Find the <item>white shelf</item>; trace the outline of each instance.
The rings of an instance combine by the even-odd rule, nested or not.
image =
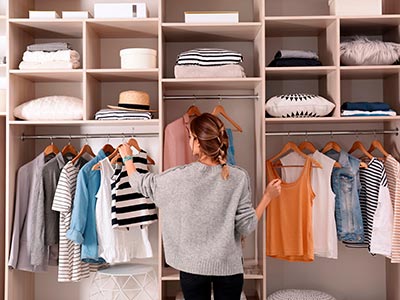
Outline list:
[[[175,23],[162,23],[162,29],[166,42],[190,42],[194,41],[198,42],[207,41],[252,41],[255,39],[261,28],[261,22],[242,22],[244,23],[222,24],[197,24]]]
[[[18,27],[29,33],[33,36],[37,38],[82,38],[83,34],[83,20],[70,20],[64,19],[44,20],[20,19],[10,19],[10,24]]]
[[[0,117],[6,117],[7,115],[7,113],[5,112],[0,112]]]
[[[336,66],[318,66],[314,67],[265,67],[266,75],[266,80],[282,80],[303,79],[317,79],[325,76],[328,74],[337,70]]]
[[[89,19],[86,21],[88,25],[92,29],[96,32],[99,37],[104,38],[125,38],[129,37],[136,38],[157,38],[158,34],[158,18],[149,18],[145,19]]]
[[[92,126],[108,126],[106,125],[112,126],[119,125],[124,126],[128,125],[141,126],[156,126],[160,123],[158,119],[151,119],[149,120],[106,120],[102,121],[98,120],[88,120],[66,121],[25,121],[21,120],[15,121],[9,121],[9,125],[25,125],[48,126],[66,126],[64,125],[73,126],[85,126],[83,125]]]
[[[165,89],[175,90],[206,89],[216,90],[220,89],[243,90],[252,90],[256,88],[261,82],[261,77],[254,77],[252,78],[213,78],[191,79],[162,79],[162,84]]]
[[[83,79],[83,72],[80,68],[75,70],[35,70],[31,71],[21,70],[10,70],[10,74],[14,75],[36,82],[81,82]]]
[[[116,69],[91,69],[87,70],[87,73],[95,78],[100,81],[109,82],[120,82],[143,81],[158,81],[158,73],[159,71],[157,67],[153,69],[138,70]]]
[[[305,17],[301,16],[295,16],[291,17],[265,17],[265,32],[267,37],[304,36],[317,36],[323,31],[331,24],[336,21],[336,17],[332,16],[309,16]]]
[[[381,15],[379,16],[348,16],[340,18],[340,28],[342,36],[347,35],[361,34],[364,35],[381,35],[386,32],[394,30],[400,25],[400,15]]]
[[[341,78],[344,79],[381,79],[390,76],[399,74],[400,70],[400,65],[388,65],[384,66],[341,66],[340,69]]]

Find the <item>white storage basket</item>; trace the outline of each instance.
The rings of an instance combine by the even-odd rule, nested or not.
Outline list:
[[[157,64],[157,51],[152,49],[144,48],[129,48],[120,50],[121,64],[121,69],[143,69],[156,68]]]

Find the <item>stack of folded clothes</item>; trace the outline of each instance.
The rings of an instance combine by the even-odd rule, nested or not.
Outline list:
[[[23,70],[42,69],[76,69],[80,67],[80,57],[79,53],[71,48],[70,44],[63,42],[56,42],[52,43],[37,44],[29,45],[23,55],[23,60],[19,65],[19,69]]]
[[[396,116],[396,112],[386,103],[378,102],[344,102],[341,107],[341,115],[345,117],[348,116]]]
[[[152,113],[150,112],[130,111],[128,110],[112,109],[102,109],[95,113],[95,120],[143,120],[152,119]]]
[[[213,78],[220,77],[239,78],[246,77],[243,67],[240,64],[243,60],[242,54],[238,52],[229,50],[213,48],[196,48],[182,53],[178,55],[174,71],[175,78]]]
[[[267,67],[283,67],[304,66],[320,66],[322,65],[317,54],[312,51],[300,50],[279,50],[275,55],[274,59]]]

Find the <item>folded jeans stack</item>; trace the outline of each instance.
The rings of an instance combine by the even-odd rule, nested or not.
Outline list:
[[[344,102],[341,107],[341,115],[345,117],[352,116],[396,116],[397,114],[387,103],[377,102]]]
[[[323,64],[319,60],[318,54],[312,51],[304,50],[279,50],[275,55],[274,59],[267,67],[283,67],[304,66],[320,66]]]
[[[29,45],[23,55],[23,59],[19,65],[19,69],[23,70],[42,69],[76,69],[80,67],[80,56],[78,52],[72,49],[68,43],[62,42],[56,42],[52,43],[37,44]]]
[[[215,77],[241,78],[246,77],[243,67],[240,64],[243,60],[242,54],[236,51],[213,48],[198,48],[186,51],[179,54],[176,63],[174,70],[175,78],[217,78]]]

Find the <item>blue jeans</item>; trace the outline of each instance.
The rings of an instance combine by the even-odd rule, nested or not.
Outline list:
[[[209,276],[192,274],[180,271],[180,283],[185,300],[211,300],[211,284],[213,285],[214,299],[217,300],[240,300],[243,284],[243,274],[237,274],[229,276]]]
[[[354,243],[364,243],[364,230],[359,198],[359,193],[361,186],[359,178],[359,167],[360,161],[356,158],[343,151],[339,153],[333,150],[331,150],[324,154],[339,162],[342,167],[333,169],[331,179],[331,183],[333,191],[336,195],[335,200],[335,214],[338,239],[345,242]]]

